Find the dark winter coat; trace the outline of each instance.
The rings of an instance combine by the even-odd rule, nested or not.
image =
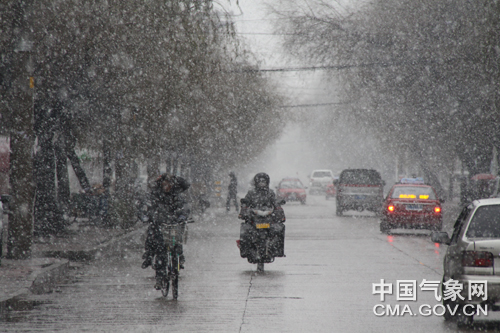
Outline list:
[[[276,196],[273,190],[269,189],[262,190],[250,189],[244,198],[247,203],[246,205],[242,205],[240,212],[239,218],[241,219],[248,220],[251,216],[249,208],[260,208],[264,207],[273,208],[275,211],[274,215],[276,216],[275,222],[284,222],[285,218],[283,210],[281,206],[276,199]]]
[[[173,182],[173,187],[169,192],[165,192],[161,186],[161,182],[157,182],[151,192],[150,197],[150,203],[148,209],[148,215],[150,223],[157,225],[164,223],[168,223],[168,221],[176,220],[189,217],[189,210],[186,206],[186,201],[182,192],[185,192],[189,188],[190,184],[182,177],[172,176]]]
[[[236,176],[232,175],[230,177],[230,182],[228,188],[229,194],[235,196],[237,193],[237,180]]]
[[[164,239],[160,231],[160,225],[163,223],[175,223],[181,220],[186,220],[190,212],[186,206],[186,202],[182,193],[188,189],[190,185],[186,180],[180,177],[172,176],[173,182],[173,187],[169,192],[165,192],[161,185],[161,181],[157,181],[151,192],[148,207],[148,211],[149,225],[145,245],[145,249],[148,256],[161,255],[156,258],[156,266],[162,269],[164,266],[164,258],[162,257],[166,251]],[[179,244],[180,248],[178,253],[182,253],[182,245]]]

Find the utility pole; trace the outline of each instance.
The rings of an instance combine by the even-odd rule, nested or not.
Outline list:
[[[12,70],[13,80],[10,94],[11,102],[11,120],[10,143],[11,152],[10,161],[10,169],[11,199],[9,206],[10,213],[9,218],[8,232],[7,259],[25,259],[31,257],[31,250],[33,230],[33,207],[34,197],[33,164],[34,136],[33,126],[34,94],[33,62],[31,53],[33,46],[32,38],[28,23],[27,16],[29,6],[28,1],[22,1],[16,7],[14,15]]]

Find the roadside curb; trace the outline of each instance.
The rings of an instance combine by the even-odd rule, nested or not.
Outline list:
[[[143,226],[121,235],[110,239],[102,243],[95,246],[83,249],[77,250],[52,250],[42,251],[42,257],[60,258],[69,259],[67,260],[80,262],[83,261],[90,261],[100,257],[100,253],[104,250],[113,245],[117,243],[144,231],[146,227]]]
[[[60,251],[43,251],[42,256],[26,260],[9,260],[3,259],[4,267],[6,263],[12,267],[8,269],[16,279],[10,282],[10,286],[1,286],[7,289],[13,289],[7,291],[5,296],[0,296],[0,315],[15,305],[17,297],[23,296],[29,294],[39,294],[50,293],[55,287],[58,282],[68,274],[70,267],[70,261],[92,260],[99,257],[102,251],[145,231],[146,227],[142,226],[138,228],[90,248],[81,250],[69,251],[64,250]],[[22,276],[22,270],[31,272],[25,276]]]
[[[14,291],[10,292],[5,296],[0,299],[0,308],[7,306],[10,300],[19,296],[31,293],[38,294],[51,291],[57,282],[69,272],[69,261],[64,259],[51,259],[51,263],[47,264],[40,263],[36,263],[37,258],[32,260],[21,261],[25,267],[32,267],[32,271],[22,282],[16,283],[17,287]]]

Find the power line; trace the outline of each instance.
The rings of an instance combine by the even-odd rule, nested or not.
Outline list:
[[[350,104],[350,102],[333,102],[329,103],[323,103],[309,104],[305,104],[289,105],[279,106],[282,108],[289,108],[308,107],[315,107],[331,105],[341,105]]]
[[[319,66],[302,67],[280,68],[275,68],[265,69],[251,70],[251,69],[248,71],[269,72],[279,72],[302,71],[313,71],[317,70],[340,69],[346,69],[358,67],[378,66],[382,66],[386,64],[366,64],[364,65],[341,65]]]
[[[300,35],[302,34],[286,33],[262,33],[256,32],[252,33],[242,32],[238,32],[235,34],[240,35],[260,35],[277,36],[291,36]]]
[[[423,60],[407,61],[400,61],[384,62],[359,64],[343,65],[336,65],[316,66],[300,67],[280,68],[258,69],[246,69],[243,71],[254,72],[281,72],[304,71],[327,70],[333,69],[340,70],[354,68],[383,67],[393,67],[404,66],[427,65],[439,63],[439,62],[435,60],[421,59]],[[454,58],[446,61],[447,63],[462,59]]]

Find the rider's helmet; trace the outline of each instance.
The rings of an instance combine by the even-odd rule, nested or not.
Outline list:
[[[269,175],[265,173],[262,172],[257,174],[254,177],[254,185],[257,190],[262,190],[269,189],[270,179]]]

